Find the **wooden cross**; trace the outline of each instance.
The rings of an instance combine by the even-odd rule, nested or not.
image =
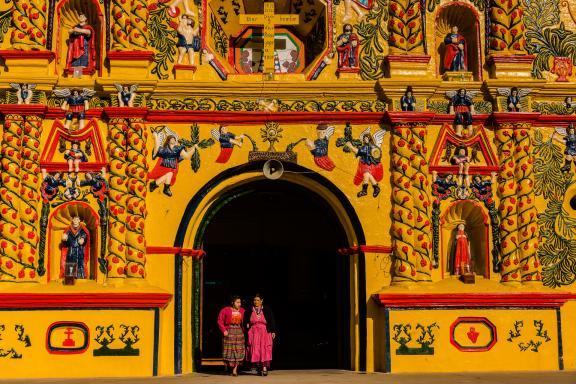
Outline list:
[[[264,2],[264,14],[244,14],[240,15],[240,24],[245,25],[263,25],[263,33],[264,45],[263,49],[264,65],[264,73],[273,74],[275,70],[274,61],[275,39],[275,25],[295,25],[299,24],[299,15],[294,14],[275,14],[275,6],[274,2]]]

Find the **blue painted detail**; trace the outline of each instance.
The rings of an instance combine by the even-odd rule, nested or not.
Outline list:
[[[225,170],[216,176],[206,184],[192,197],[187,206],[180,222],[174,243],[174,247],[182,247],[190,221],[199,204],[209,193],[221,183],[229,178],[256,170],[261,170],[263,162],[253,162]],[[315,181],[330,191],[340,201],[351,221],[359,244],[365,244],[365,237],[358,217],[347,196],[336,186],[326,178],[310,169],[290,163],[285,165],[287,170],[297,172],[303,176]],[[175,323],[174,360],[175,374],[182,374],[182,257],[177,254],[175,264]],[[367,328],[366,321],[366,305],[359,305],[358,313],[359,323],[359,362],[358,371],[366,371]],[[358,256],[358,303],[366,303],[365,264],[365,255],[361,252]],[[199,345],[195,346],[199,342],[200,336],[194,332],[192,336],[193,350],[194,355],[193,370],[197,371],[198,362],[201,358]],[[194,319],[195,304],[192,306],[192,318]],[[200,330],[200,327],[193,324],[192,328]],[[200,245],[195,243],[195,247]]]
[[[385,343],[385,372],[387,373],[391,373],[391,354],[390,339],[389,314],[389,310],[387,307],[385,310],[386,338]]]
[[[159,308],[155,308],[154,311],[154,331],[153,364],[153,376],[157,376],[158,374],[158,360],[159,338],[159,327],[160,315]]]
[[[562,335],[562,331],[561,314],[560,307],[556,307],[557,326],[558,348],[558,358],[559,370],[564,370],[563,357],[563,350]]]

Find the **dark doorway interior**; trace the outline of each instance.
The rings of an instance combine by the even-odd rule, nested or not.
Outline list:
[[[272,369],[310,369],[331,368],[350,369],[349,318],[350,313],[349,264],[348,257],[337,254],[337,249],[347,246],[346,236],[332,208],[319,196],[300,186],[288,182],[268,180],[254,183],[237,191],[237,195],[218,211],[206,228],[204,246],[206,253],[203,264],[202,358],[221,358],[221,336],[216,324],[217,312],[228,303],[228,297],[233,294],[241,294],[245,308],[251,305],[252,295],[258,292],[264,296],[264,303],[274,311],[278,328],[273,354]]]

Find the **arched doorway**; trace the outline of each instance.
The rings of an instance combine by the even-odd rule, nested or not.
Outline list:
[[[274,311],[278,325],[278,335],[275,343],[273,369],[350,368],[350,259],[338,254],[336,249],[348,246],[347,236],[333,208],[321,197],[303,186],[285,181],[258,180],[231,190],[221,198],[222,203],[210,217],[203,234],[203,248],[207,252],[202,264],[202,358],[204,362],[221,356],[221,337],[216,325],[218,310],[227,303],[229,295],[236,293],[242,295],[244,307],[250,305],[252,294],[259,292]]]

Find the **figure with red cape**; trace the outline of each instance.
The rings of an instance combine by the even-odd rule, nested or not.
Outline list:
[[[81,68],[85,72],[92,72],[96,66],[95,32],[92,26],[88,24],[86,15],[80,13],[79,18],[79,23],[69,30],[68,51],[66,63],[66,69],[68,73],[74,73],[76,68]]]
[[[161,131],[154,131],[153,134],[155,141],[155,147],[152,153],[153,159],[158,159],[153,169],[148,173],[148,179],[151,180],[150,185],[150,192],[156,190],[159,186],[163,185],[163,193],[171,198],[172,194],[170,187],[175,184],[178,171],[178,164],[185,159],[190,159],[198,148],[195,144],[189,149],[178,143],[178,136],[166,127]]]
[[[328,151],[329,141],[330,137],[334,134],[334,126],[329,126],[326,124],[319,124],[317,127],[317,136],[316,140],[307,139],[305,143],[309,149],[314,158],[314,161],[317,166],[328,171],[332,171],[335,167],[335,165],[331,158],[328,155]]]
[[[368,191],[368,186],[372,184],[374,199],[378,196],[381,190],[378,183],[383,179],[383,167],[381,162],[382,152],[381,147],[385,134],[385,130],[378,130],[372,136],[370,126],[361,133],[359,141],[347,141],[344,150],[348,152],[351,151],[359,158],[358,167],[354,179],[354,185],[362,185],[362,189],[356,194],[359,198],[367,195]]]
[[[60,271],[60,279],[66,276],[78,279],[87,279],[88,265],[90,254],[90,235],[88,230],[82,222],[80,217],[77,214],[72,217],[72,222],[64,231],[62,235],[62,241]]]
[[[468,67],[467,62],[467,51],[466,40],[462,35],[458,33],[458,26],[452,26],[451,33],[447,34],[444,40],[445,46],[444,67],[445,71],[466,71]]]
[[[241,300],[240,296],[234,295],[231,299],[231,305],[224,308],[220,311],[217,321],[219,328],[223,335],[223,359],[228,369],[231,369],[231,376],[238,376],[238,367],[244,361],[245,355],[245,343],[243,319],[245,310],[241,306]]]
[[[276,331],[274,315],[268,306],[263,306],[263,297],[259,294],[255,294],[253,301],[253,306],[244,313],[244,323],[248,329],[248,337],[246,361],[258,370],[259,374],[263,376],[267,376],[272,358],[273,341],[276,336]]]
[[[467,234],[465,230],[465,224],[460,223],[462,224],[458,224],[456,231],[456,235],[454,245],[453,257],[451,275],[467,275],[471,274],[471,259],[470,246]]]
[[[237,136],[234,134],[228,131],[227,127],[222,125],[217,129],[212,129],[211,134],[214,139],[220,143],[220,147],[221,151],[216,161],[218,163],[226,163],[230,158],[232,154],[234,146],[242,147],[244,135],[242,134]]]
[[[345,69],[354,68],[358,68],[358,48],[359,39],[357,35],[353,32],[353,28],[351,24],[345,24],[343,28],[343,33],[339,35],[336,42],[338,54],[338,68]]]

